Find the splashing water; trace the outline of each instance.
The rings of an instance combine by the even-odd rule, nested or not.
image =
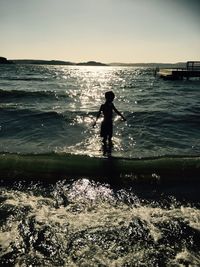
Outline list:
[[[80,179],[69,184],[64,181],[59,181],[54,186],[44,187],[40,184],[25,185],[20,182],[11,188],[1,187],[1,202],[0,211],[1,215],[0,258],[1,266],[121,266],[199,266],[200,262],[199,252],[200,224],[200,213],[197,204],[190,204],[180,201],[171,196],[159,195],[158,200],[152,200],[145,196],[137,195],[134,189],[125,189],[115,190],[106,185],[95,183],[86,179]]]

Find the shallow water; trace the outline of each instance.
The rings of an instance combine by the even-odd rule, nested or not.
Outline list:
[[[197,202],[189,203],[171,195],[157,191],[140,191],[139,197],[136,189],[114,189],[107,185],[98,184],[86,179],[80,179],[69,184],[63,181],[49,187],[38,184],[17,184],[11,188],[1,187],[2,196],[1,201],[1,265],[6,267],[9,263],[18,266],[199,266],[200,262],[199,250],[200,246],[199,240],[200,236],[200,217],[199,206]]]
[[[10,180],[2,178],[0,186],[0,266],[127,266],[200,266],[200,241],[199,183],[191,179],[193,172],[185,174],[187,182],[183,182],[177,169],[170,183],[132,183],[128,187],[112,174],[108,184],[93,181],[96,172],[89,177],[60,177],[60,181],[50,184],[47,178],[44,183],[25,181],[19,176],[16,183],[17,170],[5,173]],[[193,167],[199,155],[200,147],[200,139],[199,117],[200,113],[199,80],[183,81],[165,81],[154,77],[152,69],[123,67],[90,67],[23,65],[9,65],[0,67],[0,155],[9,159],[9,153],[28,153],[33,160],[28,167],[37,167],[36,172],[41,179],[45,166],[39,166],[37,154],[47,153],[49,168],[55,167],[55,162],[50,165],[52,153],[58,158],[58,154],[63,153],[103,157],[103,150],[99,136],[100,120],[95,129],[91,127],[100,105],[104,102],[104,93],[109,90],[114,90],[116,97],[114,103],[127,119],[126,123],[121,122],[118,116],[114,118],[114,127],[113,147],[109,153],[116,157],[138,158],[170,155],[171,160],[176,155],[181,162],[181,155],[194,156]],[[15,159],[10,161],[11,166],[20,166],[20,162]],[[27,164],[25,160],[21,166],[22,172],[28,169]],[[151,176],[159,180],[159,176],[153,172]],[[4,165],[0,164],[3,172]]]
[[[60,152],[95,155],[102,155],[101,144],[99,137],[100,119],[96,128],[91,127],[100,106],[104,101],[104,93],[109,90],[113,90],[116,96],[114,103],[127,119],[126,123],[122,122],[118,116],[114,117],[113,155],[130,157],[153,156],[172,154],[198,154],[200,149],[200,132],[199,123],[200,107],[199,88],[200,80],[182,81],[164,81],[153,76],[153,69],[144,68],[116,67],[90,67],[58,66],[24,65],[0,66],[0,136],[1,140],[0,151],[9,152],[37,153],[52,152]]]

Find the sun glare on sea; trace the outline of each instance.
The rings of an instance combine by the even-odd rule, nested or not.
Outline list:
[[[103,66],[71,66],[69,67],[62,67],[61,74],[62,78],[68,81],[68,84],[71,84],[70,88],[67,88],[66,92],[70,98],[74,99],[73,106],[74,110],[77,106],[82,110],[86,110],[96,108],[104,99],[104,93],[107,91],[112,90],[112,86],[113,82],[116,78],[116,73],[113,67]]]

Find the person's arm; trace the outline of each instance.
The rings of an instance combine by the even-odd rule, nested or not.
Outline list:
[[[95,122],[94,121],[93,126],[94,128],[96,124],[98,119],[99,119],[99,118],[101,114],[102,108],[102,104],[97,114]]]
[[[121,117],[125,122],[126,120],[126,118],[121,114],[122,113],[118,111],[114,105],[113,104],[113,109],[120,117],[121,115]]]

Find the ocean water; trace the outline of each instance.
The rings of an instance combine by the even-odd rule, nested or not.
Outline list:
[[[99,124],[94,130],[92,124],[101,104],[104,100],[104,93],[109,90],[113,90],[116,96],[114,103],[127,119],[125,124],[116,116],[115,119],[113,155],[131,157],[164,155],[169,154],[197,154],[200,150],[200,130],[199,122],[200,108],[199,91],[200,81],[165,81],[155,78],[152,69],[140,68],[98,67],[45,66],[33,65],[9,65],[0,67],[0,90],[1,140],[0,151],[9,152],[35,153],[58,152],[101,155],[101,143],[99,137]]]
[[[90,176],[76,177],[74,170],[74,177],[62,177],[55,183],[18,179],[4,180],[1,174],[0,219],[0,266],[7,266],[200,266],[200,238],[199,183],[174,183],[159,185],[133,183],[128,187],[100,182],[93,179],[94,173]],[[200,145],[200,80],[166,81],[154,76],[154,71],[150,68],[116,67],[55,66],[43,65],[0,65],[0,153],[5,157],[11,153],[30,155],[37,158],[37,154],[55,155],[66,154],[87,155],[91,157],[106,157],[99,135],[101,118],[94,129],[92,125],[100,106],[104,101],[104,93],[112,89],[115,94],[114,104],[128,120],[124,123],[118,116],[114,116],[114,129],[113,144],[109,152],[109,157],[128,158],[163,157],[190,157],[195,159],[199,157]]]

